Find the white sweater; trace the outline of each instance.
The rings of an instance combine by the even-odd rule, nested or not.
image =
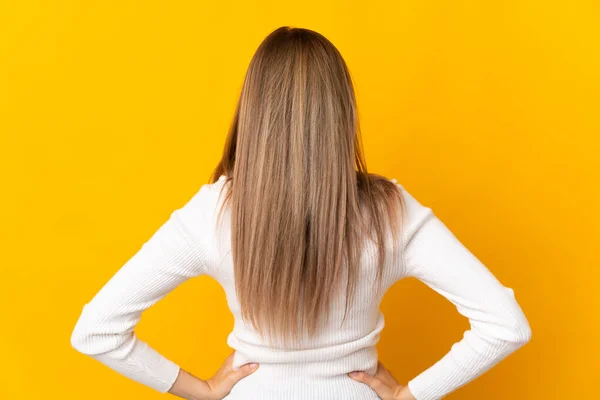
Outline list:
[[[162,392],[167,392],[176,380],[179,366],[136,337],[134,330],[143,312],[187,279],[206,274],[217,280],[224,289],[229,307],[234,317],[234,327],[227,339],[228,346],[236,350],[233,363],[235,368],[252,361],[260,363],[258,370],[235,385],[226,400],[272,399],[309,400],[315,399],[379,400],[373,389],[346,376],[349,371],[362,370],[374,375],[378,358],[376,346],[385,320],[379,309],[381,297],[373,297],[369,279],[363,279],[356,293],[359,298],[340,329],[345,299],[340,299],[332,304],[326,331],[296,350],[279,349],[266,346],[242,320],[234,288],[233,267],[230,250],[229,213],[225,213],[223,230],[213,230],[219,200],[218,193],[226,179],[223,175],[216,183],[203,185],[187,203],[172,213],[170,217],[85,306],[72,334],[71,343],[75,349],[94,358],[123,375]],[[402,191],[407,205],[407,222],[403,229],[404,259],[388,261],[384,275],[386,289],[402,278],[415,277],[453,303],[459,313],[470,320],[470,329],[436,363],[408,381],[409,389],[418,400],[438,399],[476,378],[527,342],[531,335],[529,324],[514,296],[513,290],[503,285],[451,232],[429,207],[422,205],[401,185],[392,179]],[[375,267],[375,252],[363,256],[363,270],[372,272]]]

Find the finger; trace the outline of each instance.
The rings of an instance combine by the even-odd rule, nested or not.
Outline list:
[[[391,373],[386,367],[381,364],[378,369],[376,374],[374,376],[380,379],[390,387],[394,387],[398,383]]]
[[[222,365],[222,369],[226,372],[229,372],[233,370],[233,367],[232,367],[235,351],[234,351],[228,355],[224,361]]]
[[[362,371],[356,371],[349,373],[350,377],[355,380],[366,384],[372,388],[382,399],[391,399],[393,395],[393,391],[391,387],[387,386],[382,380],[376,377],[370,375]]]
[[[377,367],[374,376],[378,376],[382,374],[385,370],[385,368],[381,361],[378,361]]]
[[[247,376],[251,374],[257,370],[259,365],[256,363],[249,363],[240,367],[236,370],[229,373],[227,378],[231,383],[235,383]]]

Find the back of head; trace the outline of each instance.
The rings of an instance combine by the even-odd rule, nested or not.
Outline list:
[[[313,336],[327,316],[327,307],[333,298],[340,295],[342,277],[347,271],[346,310],[355,288],[364,238],[371,238],[377,246],[379,255],[378,274],[380,279],[385,255],[385,236],[389,230],[395,236],[402,197],[394,183],[381,176],[368,173],[362,150],[353,84],[347,65],[334,45],[322,35],[309,29],[281,27],[267,36],[258,48],[249,65],[221,161],[213,173],[213,182],[225,174],[229,182],[225,199],[231,210],[231,238],[236,290],[243,317],[262,335],[272,339],[297,340],[305,333]]]

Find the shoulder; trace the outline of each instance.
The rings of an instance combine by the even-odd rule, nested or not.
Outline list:
[[[180,226],[184,229],[186,234],[195,241],[201,242],[205,242],[208,235],[212,233],[213,222],[220,202],[222,198],[221,194],[221,190],[225,182],[225,177],[223,176],[213,183],[207,183],[199,184],[188,198],[180,207],[175,210],[173,214],[176,218]]]
[[[421,202],[415,194],[410,191],[402,184],[398,182],[395,178],[388,179],[397,185],[403,199],[403,224],[402,229],[405,244],[409,242],[411,237],[424,225],[429,221],[436,217],[432,209],[428,204]]]
[[[402,184],[398,182],[395,178],[388,179],[395,184],[399,189],[401,194],[404,201],[404,206],[407,216],[411,217],[411,219],[418,219],[424,215],[428,214],[433,210],[428,205],[423,203],[410,191]]]
[[[213,183],[207,183],[199,184],[191,196],[180,209],[180,210],[184,211],[185,216],[189,216],[201,214],[208,214],[211,210],[211,206],[214,206],[219,201],[221,190],[225,183],[225,176],[221,176],[218,180]]]

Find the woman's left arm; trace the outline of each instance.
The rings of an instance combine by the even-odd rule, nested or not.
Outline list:
[[[515,296],[513,289],[502,284],[496,277],[453,233],[436,215],[431,208],[423,205],[398,183],[406,200],[408,218],[405,231],[404,266],[404,276],[413,276],[454,304],[460,314],[468,318],[471,327],[464,332],[462,339],[454,343],[446,354],[435,363],[408,382],[407,388],[417,400],[437,400],[470,382],[490,369],[530,340],[531,330],[529,323]]]
[[[206,252],[199,240],[190,233],[188,226],[190,222],[201,224],[204,204],[208,186],[204,185],[183,207],[172,212],[169,218],[116,273],[84,307],[72,333],[71,344],[77,351],[90,356],[123,375],[163,393],[172,389],[180,396],[187,392],[189,399],[198,390],[202,389],[205,382],[180,369],[177,364],[163,356],[135,335],[134,329],[140,320],[142,313],[186,280],[204,274],[206,263]]]

